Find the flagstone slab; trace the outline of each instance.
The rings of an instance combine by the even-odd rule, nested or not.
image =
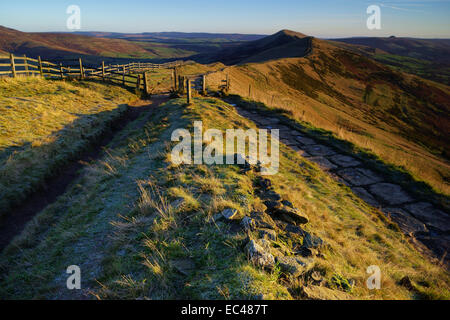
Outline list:
[[[303,145],[313,145],[317,143],[312,139],[302,136],[298,136],[297,135],[296,140],[299,142]]]
[[[353,187],[352,190],[356,195],[370,205],[374,207],[380,207],[380,203],[365,189],[362,187]]]
[[[405,209],[411,213],[415,217],[430,227],[446,232],[450,231],[450,216],[444,212],[434,207],[431,203],[425,202],[416,203],[405,205]]]
[[[309,157],[311,158],[307,159],[319,165],[319,167],[325,170],[331,170],[337,168],[337,166],[332,163],[324,157],[319,156],[315,156],[313,157]]]
[[[412,201],[412,198],[398,185],[382,182],[384,183],[378,183],[370,186],[369,189],[372,194],[381,199],[385,202],[391,205],[397,205]]]
[[[305,146],[305,150],[309,153],[314,156],[323,156],[334,155],[335,153],[332,149],[326,146],[317,144],[318,145],[309,145]]]
[[[310,156],[307,152],[295,145],[294,146],[290,146],[292,150],[293,150],[297,153],[304,157],[310,157]]]
[[[395,222],[403,232],[409,235],[413,235],[418,232],[428,232],[428,230],[424,223],[415,218],[404,210],[399,208],[384,208],[383,213],[387,216],[391,218],[391,220]]]
[[[360,165],[361,163],[362,162],[358,161],[352,157],[340,154],[336,154],[336,155],[331,156],[330,155],[329,160],[339,166],[344,167],[352,167]]]
[[[337,171],[338,175],[342,177],[342,178],[350,183],[355,186],[360,186],[367,185],[379,182],[381,182],[383,179],[377,175],[372,171],[368,169],[356,168],[348,168]]]

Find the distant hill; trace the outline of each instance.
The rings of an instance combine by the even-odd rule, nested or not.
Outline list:
[[[334,41],[352,45],[359,50],[364,53],[379,61],[389,65],[399,70],[418,75],[425,78],[444,83],[450,85],[450,39],[426,39],[404,38],[391,37],[385,38],[368,37],[366,38],[357,38],[335,39]]]
[[[262,39],[263,35],[227,34],[166,32],[133,34],[106,32],[40,33],[28,33],[0,26],[0,52],[11,52],[17,55],[40,56],[52,60],[71,58],[85,55],[91,61],[96,61],[98,57],[141,59],[172,59],[185,58],[199,54],[211,54],[228,47],[234,47],[255,39]]]
[[[59,33],[30,33],[22,32],[0,26],[0,50],[17,54],[25,54],[29,56],[42,56],[49,59],[74,55],[87,55],[116,57],[125,55],[133,57],[140,57],[149,55],[149,52],[140,46],[128,41],[117,39],[94,38],[80,35]]]
[[[174,42],[178,42],[195,39],[197,40],[201,40],[230,41],[251,41],[260,39],[266,37],[266,35],[252,34],[244,34],[208,33],[195,33],[173,32],[155,32],[133,33],[97,32],[75,32],[75,34],[90,36],[109,38],[113,38],[141,40],[150,40]]]
[[[213,55],[209,55],[198,56],[197,59],[209,62],[214,61],[219,61],[229,65],[241,63],[260,62],[276,59],[291,57],[301,57],[310,52],[312,38],[300,33],[287,30],[283,30],[275,34],[256,40],[245,43],[235,47],[225,49]]]

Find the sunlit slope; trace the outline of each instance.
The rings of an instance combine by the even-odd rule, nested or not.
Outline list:
[[[260,185],[261,175],[256,169],[246,170],[237,165],[176,165],[171,162],[171,152],[176,143],[171,141],[172,131],[182,127],[192,132],[194,121],[202,121],[204,130],[214,128],[224,133],[228,128],[256,128],[254,123],[240,116],[233,107],[218,98],[194,98],[194,105],[186,106],[183,98],[170,101],[156,110],[151,110],[125,128],[121,135],[112,141],[102,158],[90,164],[62,197],[39,214],[36,218],[0,257],[2,267],[0,297],[7,298],[193,299],[300,299],[325,297],[337,299],[382,299],[448,298],[448,274],[416,252],[398,229],[379,212],[359,199],[345,186],[334,180],[314,164],[283,144],[280,148],[280,169],[277,175],[263,177],[270,180],[274,191],[309,218],[309,223],[295,226],[268,211]],[[264,238],[268,246],[267,251],[276,256],[278,261],[295,257],[305,262],[305,267],[298,272],[279,262],[266,270],[248,259],[249,240],[260,242]],[[79,265],[84,275],[82,290],[67,290],[65,268],[72,264]],[[380,266],[382,274],[381,290],[369,290],[366,285],[368,265]],[[318,237],[322,240],[307,258],[300,255],[298,249]],[[220,214],[226,209],[237,209],[238,215],[228,221]],[[245,230],[244,216],[253,217],[257,222],[254,229]],[[413,291],[400,283],[406,275],[412,281]]]
[[[388,162],[405,167],[417,177],[432,185],[438,190],[448,194],[450,189],[449,184],[450,170],[448,162],[450,98],[449,87],[411,75],[396,71],[363,55],[350,51],[326,41],[312,39],[312,52],[303,58],[274,59],[269,61],[228,67],[221,73],[209,76],[210,85],[216,84],[228,73],[231,78],[231,92],[260,101],[272,106],[289,110],[299,119],[307,121],[318,127],[330,130],[341,137],[370,150]]]
[[[0,79],[0,217],[8,212],[8,208],[19,201],[25,199],[29,193],[43,184],[45,179],[55,174],[70,159],[76,156],[106,130],[114,120],[120,117],[126,109],[126,103],[138,97],[120,87],[90,82],[82,83],[44,80],[38,78]]]

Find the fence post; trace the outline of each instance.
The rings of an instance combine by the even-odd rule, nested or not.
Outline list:
[[[173,84],[173,88],[175,92],[177,89],[177,75],[176,68],[173,68],[172,72]]]
[[[61,79],[64,79],[63,71],[63,67],[61,62],[60,65],[60,75]]]
[[[82,58],[79,58],[80,74],[80,79],[83,80],[84,78],[84,72],[82,62]]]
[[[136,84],[136,88],[139,92],[141,88],[141,74],[138,74],[137,82]]]
[[[14,79],[16,76],[15,63],[14,59],[14,55],[11,53],[10,52],[10,56],[11,66],[12,72]]]
[[[187,79],[187,85],[186,89],[187,97],[187,104],[190,105],[191,103],[191,80],[189,79]]]
[[[202,94],[205,95],[206,95],[207,91],[206,93],[206,75],[203,75],[202,78]]]
[[[29,70],[28,66],[27,59],[26,55],[24,53],[24,62],[25,72],[26,76],[29,76]]]
[[[251,87],[252,89],[251,84],[249,84],[249,92],[248,95],[250,99],[251,97]]]
[[[38,55],[38,60],[39,70],[41,77],[44,78],[42,63],[41,57],[39,56]]]
[[[148,73],[146,72],[144,72],[144,91],[146,95],[149,95],[149,87],[148,89],[149,84]]]
[[[124,87],[125,85],[125,64],[122,68],[122,83]]]
[[[103,60],[102,63],[102,80],[105,81],[105,64]]]

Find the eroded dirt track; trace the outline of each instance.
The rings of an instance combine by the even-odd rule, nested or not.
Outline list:
[[[81,169],[88,163],[99,158],[102,154],[103,149],[114,137],[118,135],[125,126],[139,117],[142,113],[150,108],[154,108],[169,100],[168,95],[156,95],[148,100],[138,100],[130,104],[124,115],[112,123],[110,129],[104,133],[102,137],[97,141],[93,143],[89,150],[81,154],[66,165],[54,176],[46,181],[45,186],[31,195],[20,205],[10,210],[9,214],[0,222],[0,250],[1,252],[11,241],[15,236],[21,233],[25,226],[33,217],[47,206],[55,201],[61,195],[65,192],[67,188],[74,180],[80,176]],[[146,118],[135,125],[138,127],[145,124]]]

